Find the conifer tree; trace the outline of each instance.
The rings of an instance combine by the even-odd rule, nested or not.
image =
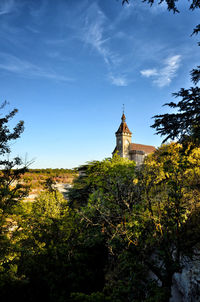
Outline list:
[[[16,157],[11,160],[9,156],[11,152],[11,148],[10,143],[14,141],[19,138],[24,129],[24,121],[19,121],[13,129],[10,129],[9,124],[10,120],[15,116],[18,111],[17,109],[13,109],[13,110],[0,119],[0,274],[0,283],[5,281],[5,274],[9,275],[9,269],[5,269],[5,266],[9,268],[9,262],[12,257],[12,232],[16,226],[13,216],[14,207],[17,203],[20,200],[27,195],[29,189],[20,182],[21,175],[27,170],[27,168],[19,157]],[[1,111],[9,103],[5,102],[0,106]]]

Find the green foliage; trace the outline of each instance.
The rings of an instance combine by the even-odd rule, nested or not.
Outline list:
[[[134,162],[129,161],[128,159],[122,158],[116,154],[112,159],[106,159],[101,162],[97,161],[91,162],[81,168],[81,173],[79,177],[75,179],[73,186],[69,191],[69,200],[71,205],[75,207],[85,206],[88,202],[89,197],[91,193],[95,192],[96,189],[103,194],[108,194],[112,191],[111,195],[114,194],[112,198],[120,200],[120,195],[127,194],[131,195],[130,188],[127,191],[127,188],[132,186],[133,174],[134,174],[135,166]],[[131,199],[131,196],[128,197]]]
[[[111,302],[112,300],[110,298],[106,297],[105,296],[103,293],[97,292],[98,293],[93,293],[89,295],[81,293],[72,293],[71,296],[71,302]]]
[[[170,139],[172,140],[177,139],[181,142],[187,141],[192,142],[198,146],[200,143],[200,126],[199,122],[200,118],[200,88],[196,87],[192,87],[189,89],[181,89],[178,93],[174,93],[174,97],[180,97],[183,99],[177,103],[171,102],[164,105],[166,105],[177,110],[177,113],[166,114],[158,115],[154,116],[155,121],[152,127],[156,129],[156,134],[160,134],[161,136],[165,136],[163,143]]]
[[[91,237],[93,230],[87,229],[88,235],[84,230],[82,225],[80,225],[80,217],[69,208],[67,201],[63,198],[62,194],[56,191],[52,192],[45,191],[41,193],[32,204],[32,202],[22,203],[15,208],[15,217],[18,227],[12,233],[14,257],[9,262],[10,269],[9,278],[4,277],[0,287],[2,293],[1,297],[10,300],[17,297],[29,301],[34,301],[40,298],[50,301],[68,301],[71,292],[76,292],[80,291],[86,294],[101,290],[103,285],[103,270],[107,259],[106,252],[101,234],[98,235],[94,241]],[[15,272],[11,275],[11,266],[15,265]],[[9,268],[4,266],[5,270]]]
[[[50,177],[46,178],[46,190],[40,193],[34,202],[25,202],[21,200],[25,193],[23,186],[14,184],[13,188],[6,184],[12,178],[20,180],[20,171],[11,168],[12,164],[2,171],[1,204],[0,212],[1,216],[0,251],[0,284],[1,298],[10,301],[19,297],[23,301],[33,301],[40,299],[51,301],[69,302],[82,301],[105,301],[126,302],[153,301],[166,302],[170,300],[173,273],[181,272],[182,267],[181,258],[186,255],[192,258],[194,251],[199,248],[200,174],[200,149],[191,143],[183,144],[172,143],[160,147],[151,155],[146,158],[145,163],[140,169],[136,169],[134,162],[116,155],[111,159],[92,162],[81,168],[83,173],[74,179],[74,184],[69,194],[69,203],[54,187],[54,180]],[[186,113],[191,109],[187,106]]]
[[[16,226],[12,231],[7,246],[9,252],[5,262],[1,265],[0,280],[0,287],[2,298],[13,299],[17,297],[27,301],[34,301],[40,298],[50,301],[105,301],[126,302],[153,301],[162,302],[170,300],[173,273],[181,271],[181,258],[184,254],[192,258],[193,252],[199,245],[200,157],[200,150],[191,144],[186,148],[179,144],[173,143],[168,145],[164,145],[153,154],[147,157],[144,166],[140,169],[136,169],[133,162],[115,155],[112,159],[106,159],[101,162],[93,162],[84,167],[84,173],[75,179],[73,188],[70,193],[71,198],[69,202],[64,199],[61,193],[52,188],[50,182],[47,190],[41,193],[34,202],[21,202],[14,207],[12,213]]]
[[[4,117],[0,119],[0,156],[1,154],[0,163],[0,288],[6,284],[10,284],[9,283],[11,279],[15,280],[16,270],[17,272],[17,267],[13,261],[16,256],[16,253],[14,249],[14,243],[12,240],[12,233],[17,227],[15,219],[15,206],[27,195],[28,191],[28,186],[23,185],[20,181],[21,176],[28,168],[24,165],[19,157],[15,157],[15,158],[11,160],[7,157],[11,151],[10,147],[10,143],[20,137],[20,136],[24,129],[22,121],[18,122],[16,126],[12,129],[10,129],[9,124],[10,120],[14,118],[15,114],[17,113],[17,109],[14,109]],[[8,102],[4,102],[0,108],[2,111]]]
[[[12,131],[9,128],[8,124],[11,119],[15,116],[18,111],[17,109],[13,109],[12,111],[5,115],[5,117],[1,118],[0,121],[0,155],[6,154],[11,152],[9,143],[14,140],[15,140],[20,137],[20,136],[24,129],[24,123],[23,121],[19,121],[17,125],[14,127]],[[6,101],[0,106],[0,110],[1,110],[8,104]],[[5,164],[1,160],[0,165]]]
[[[41,193],[36,199],[32,206],[34,214],[39,216],[41,220],[42,218],[46,219],[46,218],[50,219],[54,219],[58,218],[58,219],[62,216],[64,212],[68,211],[68,208],[67,203],[63,196],[60,192],[56,191],[55,192],[51,192],[45,193],[47,192],[41,192]]]
[[[79,213],[87,222],[100,228],[102,232],[108,235],[110,239],[114,239],[114,237],[123,235],[120,228],[125,224],[132,210],[133,205],[134,187],[133,181],[135,177],[135,163],[119,156],[115,155],[112,159],[106,159],[101,162],[90,162],[86,168],[84,176],[81,175],[74,185],[74,186],[69,195],[70,201],[80,205],[78,209]],[[83,200],[81,203],[81,194],[84,190]],[[77,203],[79,196],[80,198]]]
[[[147,222],[139,225],[143,228],[138,243],[144,256],[144,260],[147,266],[161,281],[164,295],[169,301],[173,274],[181,271],[181,260],[182,256],[188,254],[192,255],[195,247],[198,243],[199,234],[199,227],[193,228],[193,239],[191,242],[186,231],[190,218],[198,211],[200,204],[200,189],[199,191],[200,175],[199,163],[200,157],[200,150],[191,145],[186,149],[181,144],[172,143],[168,145],[164,145],[153,154],[147,158],[139,179],[144,204],[142,209],[143,220]]]
[[[19,122],[13,130],[9,130],[8,123],[16,114],[16,108],[0,120],[0,169],[0,285],[1,299],[7,301],[19,300],[24,301],[34,301],[41,300],[53,302],[104,302],[108,301],[119,302],[168,302],[170,298],[173,273],[181,272],[182,266],[181,258],[187,256],[192,259],[194,252],[199,249],[200,219],[200,132],[199,121],[200,117],[199,88],[193,87],[189,89],[182,89],[174,96],[182,99],[177,103],[169,102],[168,106],[177,110],[174,114],[156,115],[153,128],[166,139],[178,139],[182,144],[173,143],[161,146],[155,153],[147,157],[142,169],[136,169],[134,162],[116,155],[111,159],[91,162],[75,170],[63,169],[33,169],[26,172],[26,167],[21,167],[22,161],[18,158],[8,161],[3,156],[10,153],[10,142],[18,138],[23,131],[23,122]],[[69,192],[69,201],[65,200],[62,195],[54,187],[55,182],[72,182],[74,179],[73,186]],[[44,183],[46,189],[32,202],[24,202],[23,198],[27,195],[29,185],[35,189],[44,189]],[[160,0],[160,4],[166,2],[168,9],[178,13],[176,1]],[[199,80],[199,66],[190,72],[195,86]],[[199,1],[191,1],[190,10],[200,7]],[[199,33],[199,24],[192,33]],[[153,4],[155,0],[146,0],[149,4]],[[78,171],[82,173],[78,177]]]
[[[189,144],[187,149],[179,144],[173,143],[169,145],[164,145],[153,154],[147,158],[144,167],[135,171],[134,163],[116,156],[112,160],[108,159],[101,162],[96,162],[89,165],[84,176],[84,183],[90,184],[87,201],[78,211],[86,225],[93,226],[93,228],[102,232],[114,263],[115,269],[107,270],[107,279],[104,290],[107,288],[109,297],[116,301],[126,301],[128,297],[136,301],[153,301],[168,301],[171,294],[172,277],[174,273],[182,271],[180,261],[183,254],[191,255],[193,249],[198,243],[199,228],[193,229],[193,238],[190,245],[190,239],[186,237],[187,223],[194,214],[199,206],[200,194],[199,190],[200,176],[200,150]],[[163,287],[159,288],[155,281],[142,277],[142,272],[150,272],[160,280]],[[128,251],[131,263],[126,259],[127,268],[121,261],[124,249]],[[145,280],[145,297],[139,287],[144,287],[142,280]],[[118,275],[118,268],[121,274]]]

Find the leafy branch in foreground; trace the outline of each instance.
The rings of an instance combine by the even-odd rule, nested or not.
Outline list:
[[[192,141],[199,146],[200,142],[200,87],[192,87],[189,89],[185,89],[183,88],[177,93],[172,94],[176,97],[180,97],[183,99],[177,103],[172,102],[164,104],[164,106],[168,106],[172,108],[176,109],[177,113],[166,114],[158,115],[154,116],[155,120],[154,124],[151,127],[156,129],[156,134],[158,134],[165,137],[163,143],[170,139],[171,140],[177,139],[182,142],[185,141]]]
[[[173,11],[173,13],[179,13],[179,9],[178,11],[176,4],[178,1],[179,0],[160,0],[158,3],[158,5],[165,3],[167,5],[167,9],[170,11]],[[191,10],[193,10],[197,8],[200,8],[200,0],[193,0],[189,8]],[[155,2],[155,0],[142,0],[142,2],[146,2],[152,6]],[[132,1],[130,0],[122,0],[122,5],[127,4],[128,4]],[[190,0],[187,1],[190,2]]]

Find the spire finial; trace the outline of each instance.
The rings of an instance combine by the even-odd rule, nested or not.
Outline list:
[[[125,109],[124,103],[122,109],[123,111],[122,116],[121,120],[122,118],[122,122],[125,122],[126,120],[126,118],[124,112],[124,107]]]

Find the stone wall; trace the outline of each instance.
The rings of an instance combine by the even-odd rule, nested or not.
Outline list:
[[[142,151],[137,151],[135,150],[131,152],[130,159],[136,162],[136,165],[139,166],[143,164],[145,156],[145,153]]]

